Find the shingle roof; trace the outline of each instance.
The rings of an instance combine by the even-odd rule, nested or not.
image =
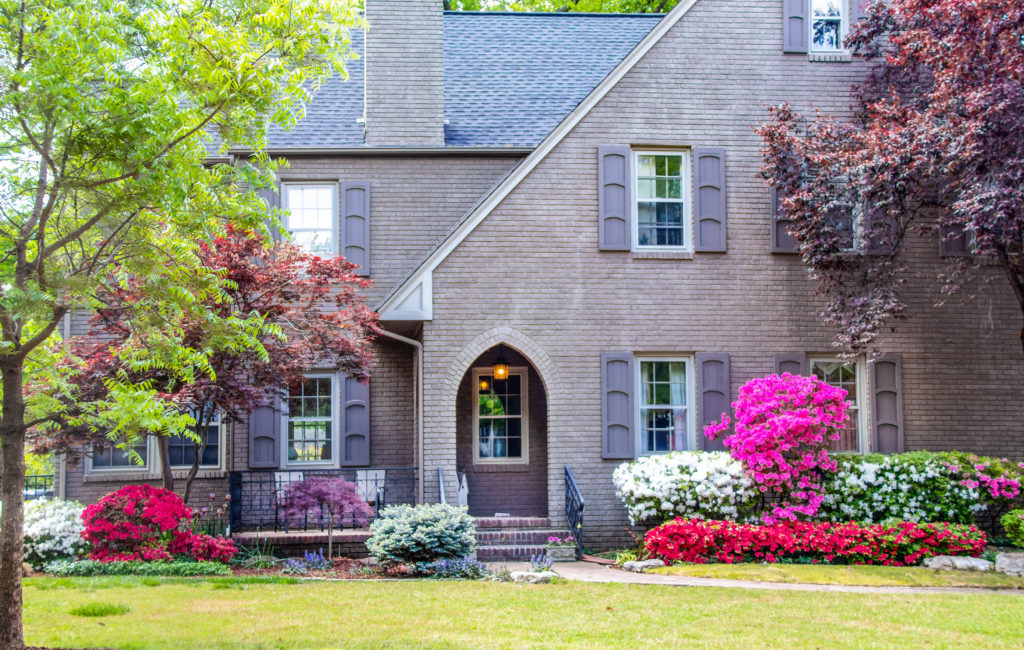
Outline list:
[[[444,16],[445,132],[447,146],[474,147],[528,147],[537,145],[614,67],[661,19],[661,15],[561,14],[478,12],[446,12]],[[270,142],[271,148],[313,148],[360,147],[364,145],[362,118],[364,63],[362,58],[347,62],[348,80],[332,77],[318,90],[304,117],[290,132],[272,131]],[[352,49],[362,57],[364,38],[362,32],[352,33]]]

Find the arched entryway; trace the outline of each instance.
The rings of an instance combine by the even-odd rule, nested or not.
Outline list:
[[[460,383],[456,399],[456,461],[459,474],[465,473],[469,490],[468,501],[470,515],[491,516],[501,513],[517,516],[548,516],[547,467],[547,397],[543,381],[533,364],[522,354],[505,345],[497,345],[484,352],[469,366]],[[508,366],[508,377],[495,376],[494,367],[499,360]]]

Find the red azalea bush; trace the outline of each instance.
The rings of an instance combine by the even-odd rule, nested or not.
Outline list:
[[[103,562],[126,561],[152,561],[169,560],[176,555],[184,555],[197,560],[229,561],[236,551],[232,540],[194,533],[187,528],[192,521],[193,512],[178,495],[171,491],[147,485],[130,485],[104,496],[98,503],[88,506],[82,513],[85,530],[82,535],[91,546],[90,559]]]
[[[645,546],[651,556],[669,562],[706,563],[710,561],[733,563],[745,561],[776,562],[786,559],[797,559],[840,564],[877,564],[889,566],[912,566],[929,557],[940,555],[980,555],[986,544],[985,534],[974,526],[939,523],[916,523],[904,522],[863,526],[853,523],[786,521],[768,525],[747,525],[724,521],[693,520],[678,518],[649,531],[645,538]]]

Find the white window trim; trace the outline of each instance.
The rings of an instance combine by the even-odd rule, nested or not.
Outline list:
[[[867,417],[869,397],[867,391],[867,367],[863,357],[858,357],[855,361],[857,374],[856,385],[859,398],[857,407],[858,451],[832,451],[828,453],[841,454],[850,454],[863,455],[869,453],[868,444],[869,434]],[[813,363],[818,362],[841,362],[846,360],[835,355],[823,354],[807,355],[807,370],[809,375],[813,376]]]
[[[632,170],[630,206],[631,214],[631,251],[636,252],[649,252],[656,251],[693,253],[693,214],[692,209],[694,200],[693,189],[693,176],[692,149],[632,149],[631,171]],[[683,229],[683,246],[639,245],[638,205],[639,169],[638,158],[642,155],[678,155],[682,157],[681,181],[684,185],[681,192],[683,207],[682,221]]]
[[[529,464],[529,421],[528,368],[520,367],[509,367],[509,376],[517,375],[521,377],[521,446],[522,455],[518,458],[480,458],[479,453],[479,403],[480,377],[484,375],[491,376],[492,372],[490,367],[478,368],[473,368],[472,378],[473,386],[473,397],[472,401],[473,415],[473,464],[490,465],[522,465]]]
[[[810,0],[807,6],[809,11],[808,16],[807,38],[808,54],[812,56],[815,55],[838,55],[847,54],[848,51],[843,44],[848,33],[849,25],[849,16],[851,12],[851,0],[839,0],[841,13],[840,18],[839,49],[815,49],[814,44],[814,26],[815,18],[813,14],[813,0]],[[854,3],[858,0],[852,0]]]
[[[340,191],[338,182],[318,181],[301,182],[297,181],[281,182],[281,202],[284,213],[282,226],[291,239],[291,229],[289,223],[291,215],[288,205],[288,190],[295,187],[328,186],[335,189],[331,194],[332,202],[331,235],[331,250],[333,256],[339,256],[339,195]],[[301,231],[320,230],[306,228]]]
[[[328,461],[291,461],[288,456],[288,429],[289,415],[287,411],[288,403],[288,396],[285,397],[285,406],[282,410],[281,433],[281,450],[282,468],[340,468],[339,461],[338,435],[340,414],[339,379],[337,373],[307,373],[302,376],[307,379],[324,378],[331,378],[331,407],[332,411],[330,433],[332,458]]]
[[[643,452],[644,442],[642,411],[644,406],[642,402],[642,372],[641,367],[644,362],[685,362],[687,410],[687,428],[686,451],[692,451],[697,449],[696,423],[696,406],[695,361],[694,357],[689,355],[673,356],[653,356],[635,355],[634,360],[634,384],[633,388],[635,397],[634,422],[636,456],[642,456],[663,455],[670,452]]]

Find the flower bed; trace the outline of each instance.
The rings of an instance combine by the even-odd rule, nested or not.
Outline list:
[[[24,560],[37,569],[49,562],[60,559],[77,557],[85,551],[86,544],[82,537],[84,527],[81,517],[84,508],[80,503],[55,499],[39,499],[25,503],[24,526]]]
[[[891,566],[910,566],[935,555],[980,555],[986,543],[985,534],[973,526],[938,523],[923,524],[904,522],[863,526],[853,523],[843,523],[786,521],[768,525],[751,525],[722,521],[707,521],[678,518],[647,532],[645,546],[651,556],[669,562],[705,563],[709,561],[732,563],[745,561],[772,562],[791,560],[845,564],[877,564]]]

